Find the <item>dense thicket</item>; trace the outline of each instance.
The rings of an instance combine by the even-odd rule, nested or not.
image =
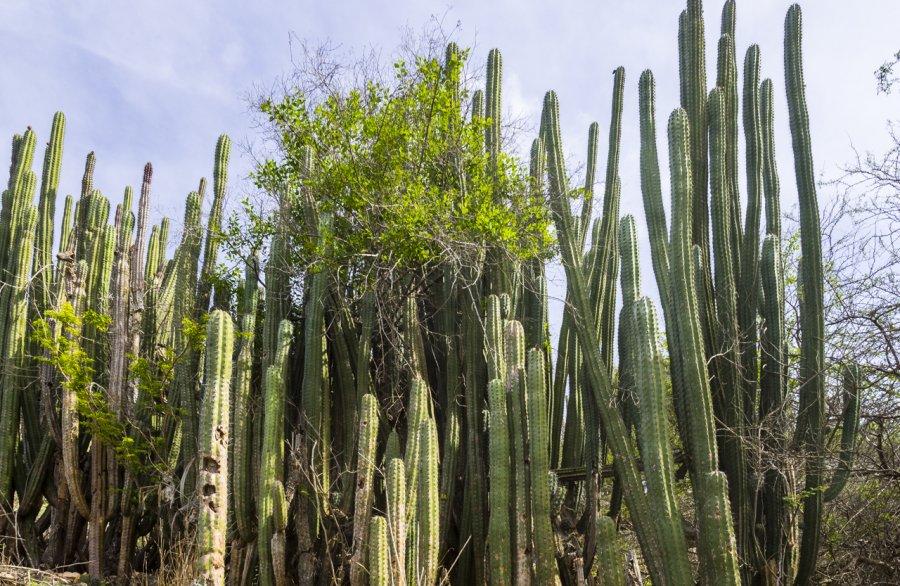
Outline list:
[[[667,119],[672,218],[667,221],[660,182],[653,73],[640,75],[641,188],[663,321],[641,288],[636,220],[620,216],[619,161],[625,70],[616,69],[601,214],[592,219],[599,128],[591,126],[585,187],[571,190],[563,155],[557,95],[548,91],[528,171],[503,149],[501,53],[489,52],[485,90],[470,91],[461,74],[467,55],[451,43],[442,57],[397,64],[394,80],[312,96],[298,89],[262,103],[280,155],[259,165],[254,180],[274,201],[271,215],[248,208],[227,234],[222,227],[230,142],[218,139],[207,228],[200,222],[207,181],[187,196],[181,241],[167,260],[169,222],[148,226],[151,167],[147,164],[136,215],[129,188],[110,223],[110,202],[93,185],[94,156],[88,155],[80,199],[67,197],[59,240],[52,233],[65,119],[56,115],[36,206],[32,130],[14,138],[10,178],[0,214],[0,351],[0,503],[11,555],[23,564],[85,567],[93,580],[166,566],[186,543],[197,584],[243,583],[460,584],[623,584],[649,574],[654,584],[814,584],[826,502],[841,492],[852,469],[863,372],[852,363],[844,366],[840,449],[831,468],[825,411],[823,272],[819,217],[802,68],[800,8],[791,6],[785,22],[785,78],[800,206],[799,357],[791,363],[786,321],[778,174],[773,153],[774,82],[759,79],[760,47],[747,49],[740,93],[734,41],[735,2],[723,7],[715,85],[706,80],[704,20],[700,0],[690,0],[679,21],[681,104]],[[552,250],[551,220],[566,275],[566,302],[555,355],[550,345],[545,264]],[[232,282],[219,268],[221,243],[247,261],[243,278]],[[744,132],[745,207],[739,192],[739,112]],[[571,214],[572,196],[581,198],[581,216]]]

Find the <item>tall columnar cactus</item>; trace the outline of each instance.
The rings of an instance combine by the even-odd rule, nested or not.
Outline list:
[[[490,450],[489,468],[490,478],[489,507],[490,514],[488,535],[489,569],[492,584],[508,584],[512,582],[512,546],[513,541],[510,524],[510,496],[511,480],[509,472],[511,468],[509,426],[507,419],[506,390],[502,380],[494,378],[488,384],[488,394],[490,406],[489,446]]]
[[[283,320],[278,330],[278,344],[273,363],[267,368],[263,396],[264,403],[262,449],[260,463],[258,495],[259,501],[257,539],[259,558],[259,569],[260,583],[264,586],[271,586],[284,577],[275,575],[272,553],[272,539],[275,532],[275,503],[274,492],[276,483],[283,483],[285,391],[285,371],[294,327],[289,321]]]
[[[844,366],[842,375],[844,407],[842,417],[841,443],[838,467],[830,484],[823,497],[826,503],[839,495],[846,485],[853,462],[857,438],[860,412],[861,387],[863,383],[860,366],[854,364]]]
[[[439,491],[439,462],[437,428],[434,420],[429,417],[420,424],[418,433],[420,446],[418,461],[418,488],[416,530],[417,544],[416,548],[417,568],[416,575],[419,579],[414,583],[433,584],[438,577],[438,562],[440,527],[438,495]]]
[[[222,216],[227,180],[227,169],[230,151],[230,141],[229,136],[222,134],[217,141],[213,177],[213,199],[207,226],[204,246],[202,267],[197,289],[196,312],[205,313],[209,308],[210,297],[216,267],[218,250],[222,238],[221,229]],[[221,283],[216,291],[216,308],[221,309],[227,304],[227,297],[226,292],[221,290]]]
[[[51,293],[53,277],[53,257],[52,253],[56,203],[65,129],[65,116],[58,111],[54,116],[50,139],[46,146],[38,207],[38,222],[32,270],[34,277],[34,301],[31,312],[32,320],[42,315],[51,307]]]
[[[194,319],[195,295],[201,238],[200,216],[202,203],[199,192],[191,192],[186,199],[182,240],[176,255],[175,295],[172,316],[172,326],[174,330],[175,351],[178,358],[175,366],[174,383],[174,390],[181,409],[182,443],[185,449],[181,449],[181,457],[186,469],[186,486],[194,486],[196,482],[196,469],[193,463],[196,450],[197,430],[197,416],[196,395],[194,386],[196,372],[192,372],[194,352],[185,330],[185,319]]]
[[[25,165],[30,165],[34,142],[34,135],[28,130],[19,149],[15,181],[10,187],[11,194],[3,206],[11,209],[4,229],[10,241],[17,245],[7,249],[5,266],[0,267],[6,285],[0,295],[0,352],[3,368],[0,377],[0,481],[0,507],[12,507],[12,484],[20,416],[20,400],[25,381],[24,375],[27,316],[27,284],[30,272],[37,221],[37,210],[31,202],[34,196],[36,177]]]
[[[328,441],[331,432],[328,425],[329,409],[329,393],[326,375],[328,362],[324,344],[325,332],[325,303],[327,275],[323,271],[308,276],[309,290],[305,311],[304,352],[304,369],[301,392],[303,425],[307,440],[308,460],[311,470],[311,479],[318,510],[328,511],[329,501],[327,491],[329,487],[329,461],[330,447]],[[270,292],[267,288],[267,316],[265,329],[269,329],[268,322],[270,308],[280,313],[282,308],[279,302],[271,299],[269,295],[281,295],[277,288],[273,288]],[[275,267],[273,271],[282,271],[283,268]],[[267,269],[267,275],[272,274]]]
[[[568,198],[568,191],[558,119],[558,107],[555,95],[551,92],[545,102],[548,132],[548,179],[550,191],[550,199],[559,238],[560,248],[567,277],[567,284],[575,318],[573,322],[582,346],[588,348],[599,348],[599,340],[590,307],[580,255],[577,250]],[[649,511],[635,464],[635,458],[621,416],[616,408],[610,381],[605,366],[597,353],[588,351],[585,355],[585,369],[592,393],[592,397],[605,429],[617,471],[623,484],[626,500],[633,517],[641,544],[645,552],[657,552],[658,548]],[[651,574],[660,577],[664,575],[659,561],[652,554],[647,556]]]
[[[200,584],[223,585],[225,581],[226,529],[228,508],[227,474],[229,469],[228,462],[230,404],[230,390],[233,344],[233,329],[231,317],[223,311],[214,311],[207,322],[205,388],[200,417],[198,495],[200,502],[198,525],[198,554],[197,571]]]
[[[491,173],[496,174],[496,168],[501,147],[501,130],[502,57],[499,50],[495,48],[489,51],[487,67],[487,80],[485,96],[485,116],[488,120],[488,125],[485,131],[485,144],[491,167]],[[499,193],[494,193],[495,199],[499,197]]]
[[[544,371],[544,352],[539,348],[528,349],[527,360],[527,397],[526,408],[528,419],[528,442],[530,457],[530,478],[532,539],[534,551],[535,579],[538,585],[553,586],[558,581],[555,554],[555,545],[551,520],[549,450],[549,427],[546,396],[546,379]]]
[[[418,516],[421,511],[418,503],[424,496],[419,494],[421,483],[419,476],[421,472],[420,464],[422,447],[420,430],[422,425],[430,416],[429,400],[430,392],[425,381],[416,376],[411,383],[408,402],[407,435],[404,456],[404,467],[406,471],[406,503],[407,551],[413,554],[406,557],[406,583],[416,583],[421,570],[421,564],[418,558],[418,533],[420,529]]]
[[[685,411],[686,436],[693,463],[695,502],[699,506],[708,502],[703,496],[703,482],[717,467],[717,451],[709,381],[707,377],[699,310],[698,292],[695,286],[691,248],[692,215],[694,208],[691,199],[693,193],[689,154],[690,143],[687,114],[683,109],[675,109],[669,120],[670,163],[673,201],[672,246],[672,294],[676,334],[679,341],[685,401],[689,407]],[[701,549],[701,576],[712,583],[733,583],[736,579],[737,562],[730,540],[710,543],[716,550]],[[728,535],[722,528],[729,520],[703,510],[698,513],[701,533],[708,535]],[[724,568],[715,562],[716,556],[730,553]]]
[[[630,307],[635,338],[634,355],[640,408],[640,439],[649,500],[657,522],[657,528],[666,570],[666,583],[679,584],[688,584],[692,582],[691,570],[688,562],[679,506],[675,494],[674,464],[668,434],[667,416],[665,402],[665,375],[662,362],[663,358],[658,345],[658,331],[656,313],[649,299],[643,297],[634,301]]]
[[[706,104],[707,92],[705,54],[705,35],[701,0],[688,0],[686,9],[680,14],[678,39],[679,45],[679,70],[681,94],[681,106],[686,112],[691,130],[690,155],[691,174],[694,178],[692,199],[692,209],[691,244],[698,244],[703,252],[705,262],[709,267],[708,220],[708,195],[707,181],[708,171],[708,145]]]
[[[371,537],[367,544],[369,563],[368,567],[369,577],[368,583],[372,586],[387,586],[391,585],[390,556],[388,524],[384,516],[376,515],[371,517],[369,532]]]
[[[509,433],[511,437],[511,458],[514,475],[513,485],[515,498],[509,510],[513,520],[514,536],[514,562],[516,583],[528,584],[532,581],[531,530],[531,505],[529,485],[530,479],[528,445],[528,417],[526,409],[526,367],[524,333],[521,324],[516,321],[506,321],[504,328],[505,361],[507,369],[505,378],[507,399],[509,408]]]
[[[633,216],[627,215],[622,218],[619,233],[619,246],[622,268],[621,274],[622,304],[619,320],[618,350],[619,356],[619,399],[625,422],[630,431],[637,427],[638,408],[634,349],[636,338],[632,307],[641,294],[640,289],[640,270],[638,261],[639,255],[637,243],[636,224]]]
[[[810,138],[808,114],[802,67],[801,26],[802,17],[800,7],[795,4],[789,9],[785,23],[785,74],[800,212],[801,254],[799,276],[803,284],[803,301],[800,308],[801,334],[800,385],[797,427],[796,432],[798,441],[806,453],[805,495],[803,501],[803,529],[796,583],[802,585],[809,583],[813,577],[821,532],[822,522],[824,443],[824,281],[820,224]]]
[[[403,584],[405,579],[407,548],[407,516],[406,479],[405,466],[402,459],[396,457],[388,460],[385,475],[385,486],[387,509],[389,525],[391,572],[393,584]]]
[[[598,571],[599,585],[604,586],[625,586],[624,561],[620,551],[620,545],[616,530],[616,524],[613,519],[605,515],[599,515],[598,520],[598,560],[599,564]]]
[[[361,585],[365,583],[365,569],[366,565],[365,554],[369,540],[369,520],[372,515],[372,509],[374,498],[374,489],[379,406],[375,395],[367,393],[362,396],[358,433],[358,460],[355,487],[356,491],[354,510],[353,555],[350,568],[350,580],[352,585]]]
[[[252,421],[243,415],[250,411],[254,348],[257,341],[255,337],[258,296],[259,286],[256,259],[252,257],[246,264],[244,284],[243,303],[241,312],[239,348],[232,387],[233,397],[231,402],[234,414],[232,418],[232,441],[229,446],[232,451],[230,459],[234,514],[238,535],[246,543],[252,542],[255,534],[255,524],[253,519],[251,455],[253,431]]]

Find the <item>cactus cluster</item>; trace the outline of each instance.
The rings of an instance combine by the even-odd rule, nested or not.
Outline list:
[[[800,52],[800,8],[790,7],[785,26],[785,73],[801,216],[802,286],[799,406],[790,409],[778,174],[774,158],[773,81],[759,81],[760,49],[751,45],[743,69],[742,117],[745,139],[746,204],[742,214],[738,162],[738,97],[733,0],[723,8],[716,81],[710,92],[705,75],[705,28],[700,0],[689,0],[678,24],[681,102],[667,121],[672,218],[666,218],[656,141],[654,76],[646,70],[639,79],[641,192],[662,319],[641,289],[637,221],[619,214],[622,187],[618,172],[626,72],[616,68],[601,214],[592,221],[599,125],[590,125],[581,215],[573,215],[555,92],[548,92],[531,154],[529,199],[552,214],[566,276],[566,302],[555,356],[551,353],[544,260],[515,261],[486,245],[471,264],[433,266],[422,280],[381,288],[327,266],[294,267],[287,208],[296,201],[309,237],[327,251],[333,222],[302,184],[297,199],[282,197],[263,269],[255,251],[237,288],[217,276],[230,143],[225,135],[216,144],[211,204],[205,231],[201,220],[206,180],[186,197],[180,242],[168,259],[170,221],[148,226],[152,167],[146,166],[136,213],[130,187],[110,220],[110,202],[94,185],[95,155],[88,155],[79,199],[66,197],[59,241],[53,241],[65,118],[55,116],[39,185],[31,168],[36,138],[31,129],[13,139],[10,176],[0,210],[0,515],[0,534],[20,532],[10,555],[33,566],[83,566],[95,581],[147,570],[185,537],[194,543],[196,584],[485,584],[626,584],[626,542],[618,534],[625,508],[653,584],[812,583],[825,502],[837,496],[848,480],[855,444],[863,372],[847,365],[839,464],[831,481],[825,471],[822,256]],[[484,126],[484,150],[495,203],[509,197],[497,177],[502,158],[502,58],[496,48],[489,53],[486,88],[464,105]],[[307,146],[301,165],[307,178],[317,173],[317,154]],[[805,461],[802,486],[789,463],[799,456]],[[448,70],[461,58],[453,43],[446,52]],[[616,328],[617,282],[622,306]],[[679,496],[687,475],[690,497]]]

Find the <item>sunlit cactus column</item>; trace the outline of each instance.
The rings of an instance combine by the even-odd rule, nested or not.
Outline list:
[[[200,416],[198,494],[199,499],[198,538],[198,576],[201,584],[223,585],[225,581],[226,530],[228,507],[228,494],[227,487],[231,373],[232,369],[233,329],[231,317],[223,311],[215,311],[210,317],[207,324],[205,387]]]

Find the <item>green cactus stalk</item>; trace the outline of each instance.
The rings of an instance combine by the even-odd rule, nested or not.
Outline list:
[[[411,384],[409,394],[407,426],[408,424],[407,438],[404,457],[405,467],[407,471],[407,526],[413,529],[416,525],[415,516],[419,513],[416,504],[418,497],[417,492],[419,484],[417,476],[418,472],[419,453],[421,449],[419,432],[412,430],[418,430],[423,421],[430,417],[430,410],[429,406],[430,392],[426,382],[416,375]]]
[[[617,536],[616,523],[613,519],[605,515],[600,515],[597,522],[598,538],[598,546],[597,553],[599,566],[597,575],[600,586],[625,586],[624,560],[621,554],[619,540]]]
[[[283,482],[285,390],[285,372],[294,326],[288,321],[283,319],[278,330],[278,341],[276,353],[272,364],[267,368],[263,396],[265,407],[263,417],[263,437],[260,464],[258,493],[259,497],[258,515],[257,544],[259,556],[259,577],[261,586],[272,586],[284,577],[276,575],[272,555],[272,538],[276,531],[274,515],[275,503],[273,496],[273,485]]]
[[[733,247],[735,211],[730,208],[734,200],[729,196],[728,155],[728,123],[725,94],[718,89],[713,89],[709,97],[713,243],[715,254],[716,350],[714,361],[717,377],[713,383],[714,412],[721,421],[718,434],[719,445],[722,451],[721,467],[727,476],[732,508],[737,516],[735,526],[740,532],[738,543],[740,553],[748,555],[752,533],[742,529],[741,520],[748,523],[751,503],[748,484],[745,449],[743,439],[748,422],[744,405],[753,398],[747,396],[746,389],[756,381],[744,382],[741,367],[742,350],[754,353],[756,349],[742,343],[740,311],[755,316],[757,310],[739,310],[738,294],[740,274],[733,273],[733,255],[745,256]],[[748,234],[758,234],[758,226],[749,228]],[[751,328],[755,336],[756,326],[748,326],[748,336]]]
[[[328,425],[330,408],[328,400],[329,394],[326,376],[327,362],[325,343],[325,300],[328,275],[322,271],[308,276],[309,290],[305,311],[304,354],[304,370],[301,391],[303,422],[307,442],[308,460],[311,470],[312,494],[316,495],[317,510],[326,515],[329,508],[328,490],[330,485],[328,459],[330,452],[330,430]],[[265,329],[269,329],[268,322],[269,311],[272,307],[277,315],[284,309],[279,301],[270,299],[270,295],[280,295],[277,289],[267,290],[267,316]],[[274,268],[273,271],[282,272],[283,268]],[[271,272],[267,267],[267,281]]]
[[[594,272],[589,279],[589,287],[592,292],[592,300],[595,304],[595,317],[601,343],[600,351],[609,373],[612,374],[612,364],[615,315],[615,295],[619,256],[618,251],[618,236],[620,193],[619,166],[619,154],[621,138],[621,125],[624,96],[625,70],[619,66],[614,73],[612,110],[609,134],[609,147],[607,163],[602,218],[595,245],[598,250]]]
[[[232,419],[232,441],[230,445],[232,452],[230,457],[234,515],[238,536],[246,543],[252,542],[255,532],[252,497],[252,473],[250,468],[253,425],[245,415],[250,409],[256,323],[259,286],[256,259],[252,257],[246,264],[244,286],[243,306],[241,310],[241,337],[234,375],[232,407],[234,412]]]
[[[129,253],[132,243],[134,223],[134,215],[131,209],[133,201],[133,189],[126,186],[123,203],[117,206],[114,228],[116,232],[110,281],[110,308],[108,381],[107,392],[110,411],[116,416],[117,421],[122,422],[124,418],[123,405],[126,394],[127,355],[130,345],[129,327],[130,275],[131,271]],[[119,463],[112,446],[107,446],[107,518],[113,520],[119,513],[119,497],[121,493]]]
[[[418,433],[420,446],[418,462],[418,488],[416,528],[415,534],[417,538],[416,557],[418,561],[418,569],[416,573],[418,580],[411,583],[422,584],[434,584],[438,577],[438,561],[440,532],[439,521],[439,462],[437,429],[433,418],[427,418],[420,424]]]
[[[487,366],[487,374],[489,381],[497,380],[504,381],[506,370],[503,341],[503,320],[501,316],[500,300],[497,295],[489,295],[486,301],[485,320],[485,333],[484,356]]]
[[[485,146],[489,157],[490,171],[496,177],[499,154],[501,149],[501,106],[502,84],[502,58],[498,49],[494,48],[488,53],[485,99],[485,117],[488,121],[488,125],[485,131]],[[499,193],[494,193],[495,200],[499,197]]]
[[[387,586],[391,585],[390,553],[387,521],[384,516],[376,515],[371,518],[369,530],[371,537],[367,544],[369,562],[368,567],[369,578],[368,583],[372,586]]]
[[[145,298],[146,283],[145,268],[145,242],[150,203],[150,189],[152,178],[152,165],[148,162],[144,168],[134,243],[128,253],[130,257],[128,325],[127,329],[129,358],[126,367],[127,372],[133,360],[140,356],[143,336],[142,325],[147,304]],[[121,500],[122,525],[118,560],[117,575],[125,577],[130,575],[136,538],[137,512],[137,500],[133,472],[126,469],[123,481],[123,492]],[[146,401],[146,397],[139,397],[142,392],[135,377],[128,376],[127,391],[122,398],[121,407],[123,418],[130,420],[135,416],[135,400],[139,406],[142,401]],[[141,424],[143,421],[142,414],[138,413],[138,428],[141,433],[150,433],[149,429]]]
[[[693,581],[686,553],[687,549],[681,524],[681,512],[675,496],[674,464],[668,434],[665,401],[665,387],[666,379],[660,350],[658,344],[658,328],[656,314],[651,301],[643,296],[631,305],[635,342],[634,353],[641,418],[639,435],[649,498],[657,523],[657,531],[662,548],[667,583],[678,584],[689,584]]]
[[[195,460],[197,440],[197,417],[198,409],[196,404],[195,381],[196,371],[192,368],[195,352],[190,345],[184,330],[184,319],[194,319],[196,282],[201,236],[200,215],[202,202],[198,192],[191,192],[186,199],[182,241],[176,256],[175,294],[172,315],[176,356],[179,356],[175,366],[173,389],[180,403],[182,424],[182,442],[181,459],[186,468],[185,486],[196,486],[196,465],[190,463]]]
[[[741,209],[739,179],[738,127],[739,113],[737,81],[738,77],[735,40],[736,8],[734,0],[727,0],[722,8],[721,29],[718,45],[717,76],[716,85],[722,93],[724,103],[721,109],[722,123],[724,127],[724,155],[725,191],[729,213],[728,219],[732,253],[732,279],[736,282],[740,274],[741,260],[741,243],[743,239],[743,226],[741,222]]]
[[[672,249],[673,257],[672,294],[677,339],[681,345],[683,387],[687,404],[686,417],[688,443],[685,447],[691,452],[693,464],[693,478],[699,479],[695,486],[695,502],[698,506],[710,504],[709,495],[703,495],[701,482],[717,469],[717,454],[710,386],[707,374],[699,312],[698,298],[693,271],[691,235],[693,206],[691,202],[692,180],[689,153],[690,143],[687,112],[676,108],[669,120],[670,163],[673,200]],[[729,549],[732,540],[709,541],[710,549],[700,549],[701,579],[710,583],[723,584],[737,583],[737,561],[734,550]],[[719,517],[709,511],[703,510],[698,513],[700,532],[709,535],[728,535],[723,526],[732,520]],[[724,567],[716,561],[723,556],[725,560]]]
[[[34,194],[35,176],[29,170],[17,186],[13,201],[22,200],[21,212],[11,214],[9,230],[11,237],[17,244],[9,256],[5,271],[7,285],[0,296],[0,305],[4,310],[3,332],[0,341],[0,358],[3,366],[0,378],[0,460],[0,506],[12,508],[12,484],[20,416],[21,391],[24,381],[25,352],[27,321],[27,286],[31,264],[37,221],[37,210],[31,202]]]
[[[231,317],[223,311],[214,311],[207,322],[205,387],[200,420],[198,494],[200,502],[197,534],[198,548],[197,573],[200,584],[225,585],[226,530],[228,506],[227,478],[228,466],[230,381],[232,368],[233,332]]]
[[[545,100],[548,133],[548,175],[551,205],[554,215],[573,312],[576,318],[572,320],[582,346],[588,348],[599,348],[599,341],[591,312],[580,255],[576,250],[572,218],[568,203],[568,191],[558,119],[558,108],[555,94],[550,92]],[[598,353],[588,351],[584,356],[585,371],[589,381],[592,397],[605,429],[614,460],[614,465],[623,485],[627,504],[633,516],[638,537],[647,559],[651,575],[661,577],[663,573],[659,560],[654,555],[658,548],[653,532],[653,524],[638,475],[633,454],[621,416],[616,408],[608,373]]]
[[[501,379],[494,378],[488,384],[488,394],[490,406],[489,452],[490,456],[489,463],[490,480],[489,503],[490,516],[488,533],[489,565],[491,584],[512,584],[512,537],[510,525],[510,457],[509,424],[507,420],[506,389]]]
[[[529,432],[526,405],[526,370],[524,332],[520,323],[516,321],[507,321],[504,326],[504,341],[507,372],[505,379],[509,418],[509,433],[512,439],[510,443],[512,447],[511,459],[514,476],[514,502],[510,508],[515,537],[513,546],[515,582],[519,584],[530,584],[532,580],[531,531],[531,519],[532,515],[529,485],[530,475],[528,466],[529,458],[527,441]]]
[[[843,372],[843,395],[844,405],[842,417],[841,443],[838,467],[830,484],[823,497],[825,502],[829,502],[838,496],[846,485],[852,467],[858,433],[860,410],[860,403],[862,380],[860,368],[855,363],[844,367]]]
[[[736,546],[728,497],[727,478],[723,472],[713,471],[700,481],[701,485],[697,493],[702,500],[698,502],[696,497],[699,531],[699,549],[702,556],[706,556],[706,568],[701,567],[701,584],[703,575],[716,576],[719,581],[707,582],[711,584],[740,584],[740,575],[735,557]],[[701,557],[701,565],[705,561]]]
[[[207,225],[203,256],[203,262],[197,289],[196,300],[196,311],[200,314],[208,311],[216,266],[218,250],[222,238],[221,229],[222,215],[227,182],[227,169],[230,151],[230,141],[229,136],[222,134],[217,141],[213,177],[213,200]],[[220,309],[226,307],[228,296],[219,283],[216,292],[215,308]]]
[[[462,355],[464,366],[466,425],[466,469],[461,543],[471,538],[471,553],[464,553],[459,569],[461,576],[474,576],[474,582],[479,585],[484,584],[485,530],[485,521],[487,517],[487,492],[485,462],[482,455],[484,447],[482,430],[483,394],[487,383],[483,355],[483,333],[479,306],[482,293],[477,278],[483,264],[482,260],[463,270],[463,283],[472,283],[467,287],[460,287],[460,305],[462,309]],[[473,96],[473,108],[478,104]]]
[[[636,224],[633,216],[627,215],[622,218],[619,230],[619,246],[622,268],[621,272],[622,308],[620,312],[618,344],[619,358],[619,398],[625,422],[629,430],[638,428],[638,409],[634,349],[634,343],[636,339],[635,327],[631,307],[640,296],[640,283],[639,252],[637,242]]]
[[[405,467],[402,459],[398,457],[388,459],[385,476],[385,489],[389,527],[391,570],[393,584],[398,585],[405,584],[405,576],[407,545],[407,504]]]
[[[529,440],[532,538],[534,551],[535,577],[537,585],[553,586],[558,580],[555,552],[555,543],[551,520],[550,472],[549,461],[549,424],[547,416],[546,381],[543,351],[539,348],[531,348],[527,355],[527,410]]]
[[[687,114],[691,131],[690,154],[691,173],[694,178],[692,200],[692,244],[698,244],[702,249],[706,266],[709,266],[708,217],[708,144],[706,104],[707,94],[705,52],[705,35],[701,0],[688,0],[686,9],[681,14],[679,22],[679,72],[681,92],[681,105]]]
[[[765,522],[765,545],[764,550],[766,570],[778,576],[789,577],[790,553],[788,546],[794,523],[786,499],[790,496],[787,492],[786,472],[789,468],[785,454],[788,448],[785,402],[786,397],[785,356],[784,280],[780,251],[780,238],[772,233],[764,238],[760,268],[763,291],[762,316],[764,325],[760,339],[760,398],[759,415],[764,446],[773,465],[765,471],[762,493],[762,505]]]
[[[781,237],[780,182],[777,169],[774,142],[774,108],[773,85],[771,79],[764,79],[760,85],[759,91],[760,101],[761,136],[763,155],[763,183],[765,199],[766,234]]]
[[[365,584],[365,573],[366,565],[365,554],[369,540],[369,525],[374,499],[374,490],[376,455],[379,415],[379,406],[375,395],[366,393],[362,397],[358,432],[357,469],[355,485],[355,499],[353,525],[353,556],[350,563],[350,581],[353,586]]]
[[[52,268],[53,264],[52,255],[56,200],[59,183],[59,177],[63,148],[63,141],[65,129],[65,116],[58,111],[54,116],[50,138],[45,151],[38,209],[38,222],[32,271],[34,277],[33,316],[42,316],[46,310],[52,307],[51,298]]]
[[[802,67],[801,27],[802,17],[799,5],[794,4],[788,11],[785,23],[785,71],[790,123],[800,210],[801,254],[799,277],[803,285],[803,302],[800,308],[801,335],[800,388],[796,435],[798,442],[806,453],[805,496],[803,500],[803,528],[796,585],[801,586],[810,583],[814,574],[822,524],[824,445],[824,296],[823,291],[824,275],[822,262],[821,235],[805,90]]]
[[[288,505],[283,482],[278,479],[271,484],[272,513],[272,525],[271,552],[273,574],[276,586],[287,586],[287,553],[286,532],[288,517]]]
[[[444,532],[441,539],[442,549],[450,543],[449,533],[453,528],[452,518],[457,492],[457,478],[461,473],[460,468],[462,464],[460,406],[462,401],[460,384],[461,380],[460,343],[457,312],[458,308],[457,300],[458,292],[455,283],[455,275],[450,267],[444,267],[441,288],[441,300],[439,304],[438,317],[439,329],[445,336],[446,369],[445,390],[442,405],[444,423],[443,452],[441,471],[441,526]]]

